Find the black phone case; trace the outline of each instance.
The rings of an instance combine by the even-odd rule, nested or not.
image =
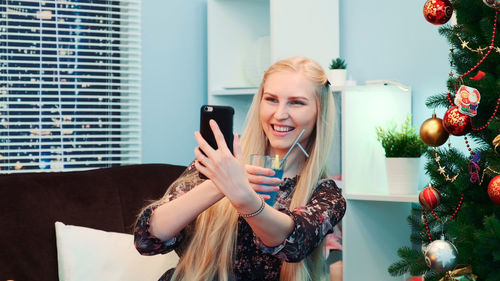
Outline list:
[[[209,124],[209,120],[215,120],[224,136],[227,146],[233,154],[233,123],[234,109],[230,106],[203,105],[201,108],[200,132],[203,137],[214,149],[218,148],[214,135]]]

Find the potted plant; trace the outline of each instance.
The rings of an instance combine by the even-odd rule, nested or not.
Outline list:
[[[337,59],[332,59],[332,61],[329,66],[330,70],[330,75],[329,79],[331,84],[334,86],[344,86],[346,81],[346,66],[347,66],[344,60],[340,58],[335,58]]]
[[[417,128],[411,125],[411,117],[409,114],[404,122],[398,127],[395,123],[385,129],[380,126],[376,127],[377,140],[381,143],[385,151],[387,175],[389,190],[391,194],[401,195],[416,194],[418,183],[418,171],[420,158],[427,148],[417,133]]]

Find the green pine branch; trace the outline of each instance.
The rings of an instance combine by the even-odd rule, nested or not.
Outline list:
[[[443,94],[433,96],[429,96],[426,100],[425,105],[429,108],[433,109],[438,108],[446,108],[449,106],[449,102],[447,98],[447,94],[445,93]]]
[[[403,247],[398,250],[398,256],[403,259],[393,264],[389,267],[388,272],[393,276],[399,276],[404,275],[407,271],[414,276],[422,275],[428,269],[426,265],[421,251],[414,250],[408,247]]]

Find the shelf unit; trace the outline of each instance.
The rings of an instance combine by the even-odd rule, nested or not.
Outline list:
[[[339,56],[338,0],[315,0],[314,4],[300,0],[207,0],[207,58],[208,80],[208,104],[230,105],[235,108],[234,131],[241,134],[244,124],[244,120],[253,96],[257,91],[264,72],[272,62],[292,56],[301,55],[317,60],[326,70],[331,59]]]
[[[382,147],[376,138],[375,126],[387,126],[389,121],[402,122],[411,111],[411,89],[397,84],[381,83],[372,85],[347,87],[341,91],[342,102],[341,111],[341,134],[342,180],[343,194],[347,201],[347,211],[342,222],[343,230],[343,260],[344,280],[403,280],[403,277],[391,277],[387,270],[392,263],[398,260],[397,249],[404,245],[410,246],[409,238],[411,231],[406,219],[411,209],[411,204],[418,202],[417,194],[403,195],[391,195],[388,190],[386,177],[385,154]]]

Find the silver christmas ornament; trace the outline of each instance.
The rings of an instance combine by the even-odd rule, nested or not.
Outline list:
[[[458,259],[458,252],[455,246],[450,242],[443,240],[436,240],[428,245],[425,254],[425,261],[428,267],[434,271],[438,273],[443,273],[454,269]]]
[[[483,0],[484,4],[485,4],[489,7],[496,9],[499,9],[500,7],[500,0]]]

